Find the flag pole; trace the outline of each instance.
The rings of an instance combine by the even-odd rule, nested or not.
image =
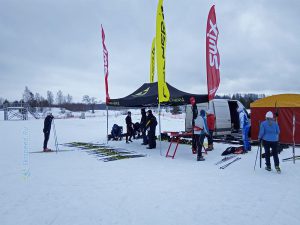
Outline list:
[[[160,109],[160,102],[158,105],[159,120],[159,140],[160,150],[160,154],[162,157],[162,153],[161,140],[161,114],[160,116],[161,112],[160,114],[161,107]]]
[[[106,113],[107,127],[107,145],[108,143],[108,107],[106,104]]]

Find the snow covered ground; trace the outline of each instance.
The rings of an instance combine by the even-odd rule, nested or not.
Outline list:
[[[205,162],[197,162],[188,145],[180,145],[175,160],[160,155],[160,150],[146,150],[139,139],[128,145],[123,142],[108,142],[111,146],[122,147],[148,156],[143,158],[127,159],[110,162],[103,162],[81,150],[52,153],[30,154],[29,152],[42,150],[43,137],[43,120],[15,121],[3,121],[3,112],[0,112],[0,140],[1,146],[0,155],[0,225],[42,225],[46,224],[69,225],[129,225],[133,224],[142,225],[146,224],[167,225],[201,224],[206,225],[296,225],[300,224],[300,200],[299,196],[300,176],[300,161],[281,163],[282,173],[268,172],[258,167],[253,170],[257,147],[249,153],[241,156],[240,160],[223,170],[214,164],[221,159],[221,154],[228,145],[224,144],[215,144],[215,150],[207,154]],[[105,143],[106,129],[106,115],[102,112],[98,112],[97,116],[84,119],[56,119],[55,122],[59,143],[66,143],[76,141]],[[184,116],[172,117],[166,114],[162,119],[162,130],[184,130]],[[111,112],[109,119],[109,129],[115,123],[124,125],[125,115]],[[292,152],[290,148],[279,155],[281,159],[291,156]],[[162,142],[162,152],[164,156],[168,146],[168,142]],[[140,120],[138,113],[133,113],[133,122]],[[49,146],[54,148],[53,136],[50,136]],[[61,150],[67,148],[60,145]]]

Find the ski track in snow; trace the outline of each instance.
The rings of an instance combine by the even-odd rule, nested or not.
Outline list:
[[[169,225],[197,224],[214,225],[218,224],[227,225],[300,225],[300,200],[298,196],[300,180],[300,160],[295,165],[291,162],[281,162],[282,174],[277,174],[274,169],[270,172],[264,171],[264,160],[262,170],[257,163],[255,172],[253,169],[257,148],[245,155],[241,155],[241,159],[222,170],[218,168],[224,164],[214,165],[222,158],[221,154],[229,144],[215,143],[215,150],[205,155],[206,161],[197,162],[188,145],[180,145],[174,160],[160,155],[158,142],[156,150],[147,150],[138,139],[129,145],[124,142],[109,142],[110,146],[123,148],[141,154],[147,154],[146,157],[103,162],[81,150],[67,152],[43,154],[27,154],[24,145],[24,127],[28,128],[29,152],[41,150],[43,139],[43,120],[15,121],[3,121],[3,112],[0,112],[0,135],[1,139],[0,176],[1,181],[0,192],[0,225],[62,224],[67,225],[100,225],[148,224]],[[84,119],[60,119],[55,121],[59,143],[79,142],[106,143],[106,117],[102,110],[97,116]],[[172,117],[166,113],[162,119],[162,130],[170,130],[179,131],[184,130],[184,116]],[[109,129],[115,123],[125,126],[125,116],[111,112],[109,119]],[[141,120],[138,111],[131,110],[133,114],[133,123]],[[291,156],[293,151],[289,149],[280,154],[280,159]],[[162,141],[162,151],[164,155],[169,143]],[[53,130],[48,145],[54,149]],[[29,169],[30,175],[24,175],[24,169]],[[29,156],[28,164],[23,162]],[[63,149],[69,149],[64,146],[59,147]],[[297,156],[300,151],[296,149]]]

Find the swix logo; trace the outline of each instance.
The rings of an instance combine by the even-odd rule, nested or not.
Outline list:
[[[148,88],[147,88],[144,90],[134,95],[133,96],[133,97],[137,97],[146,95],[148,92],[150,88],[149,86]]]
[[[213,24],[213,23],[210,19],[209,24],[210,22],[210,29],[208,33],[207,34],[208,39],[209,43],[209,62],[211,67],[215,66],[216,69],[219,69],[218,54],[217,44],[217,40],[219,32],[218,31],[217,24]]]
[[[209,95],[212,95],[217,91],[218,87],[216,87],[210,90],[209,91]]]

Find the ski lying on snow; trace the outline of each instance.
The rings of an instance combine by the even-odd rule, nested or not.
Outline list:
[[[38,151],[28,152],[31,153],[51,153],[62,152],[75,151],[73,150],[61,150],[55,151],[57,150],[52,150],[50,151]]]
[[[241,157],[237,157],[239,158],[236,158],[232,161],[220,167],[219,169],[224,169],[233,163],[241,159]]]
[[[289,157],[281,160],[284,161],[282,162],[287,161],[293,160],[293,157]],[[298,160],[300,159],[300,156],[295,156],[295,159]]]
[[[233,155],[231,156],[226,156],[221,159],[221,160],[214,164],[217,165],[218,165],[231,159],[237,157],[237,155]]]

